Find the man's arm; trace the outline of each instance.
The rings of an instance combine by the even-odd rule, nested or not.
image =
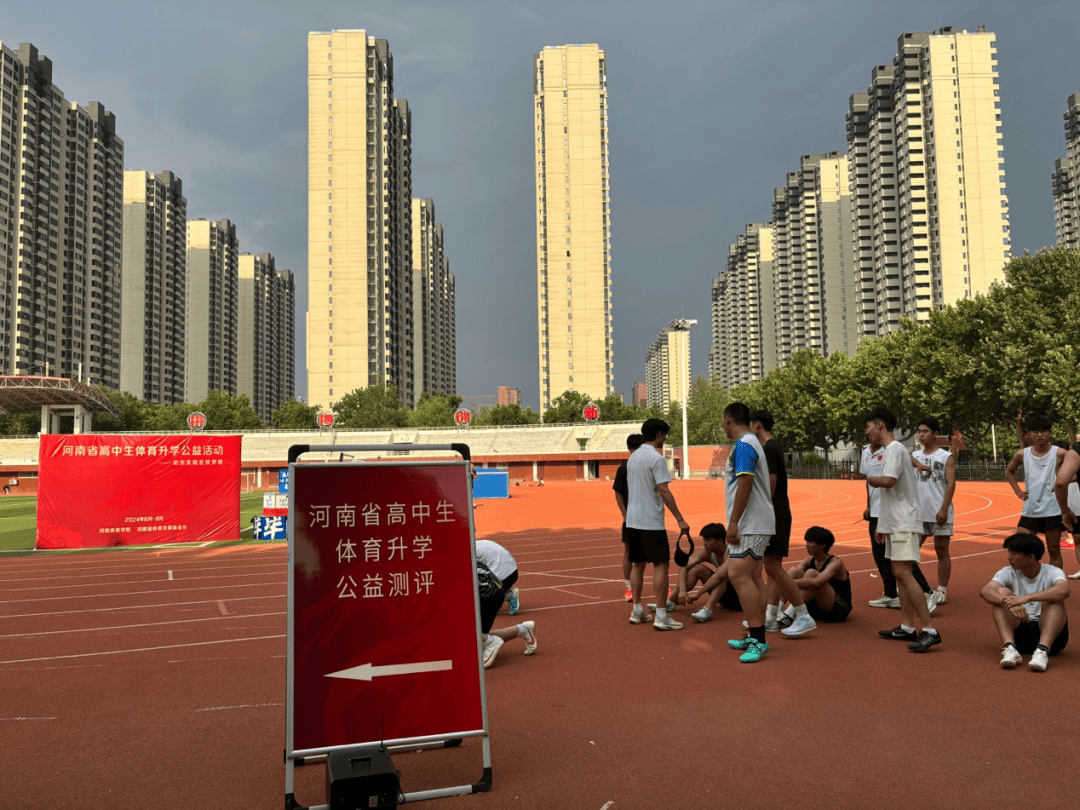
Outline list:
[[[685,521],[678,508],[674,497],[669,488],[666,482],[657,485],[656,490],[659,493],[664,504],[675,519],[681,531],[685,532],[689,532],[689,524]]]
[[[1005,475],[1007,481],[1017,497],[1022,500],[1027,500],[1028,494],[1020,488],[1016,478],[1016,470],[1023,461],[1024,453],[1022,450],[1016,453],[1007,467]]]
[[[937,525],[944,525],[947,520],[949,511],[956,489],[956,459],[955,455],[950,454],[945,466],[945,471],[946,487],[943,502],[936,516],[936,521]]]
[[[739,522],[748,504],[753,486],[753,474],[745,473],[737,476],[737,488],[731,515],[727,529],[728,545],[740,543]]]
[[[996,606],[1004,606],[1005,599],[1014,596],[1013,592],[1007,587],[992,579],[983,588],[980,593],[980,597],[989,604]],[[1026,622],[1029,618],[1026,609],[1021,605],[1007,606],[1007,608],[1014,617],[1022,622]]]
[[[897,484],[897,479],[889,476],[868,476],[867,481],[868,485],[878,488],[887,489],[893,488]]]
[[[1070,449],[1066,454],[1057,475],[1055,487],[1055,493],[1066,527],[1071,533],[1074,529],[1075,514],[1068,508],[1068,487],[1080,469],[1080,455],[1074,449]]]
[[[615,495],[616,501],[621,513],[624,522],[625,522],[627,510],[626,507],[626,502],[623,496],[620,492],[616,492]]]
[[[805,582],[817,587],[830,581],[840,569],[842,564],[838,558],[834,558],[820,571],[809,570],[809,560],[812,559],[808,557],[801,565],[805,565],[805,573],[801,581]]]
[[[1005,596],[1000,603],[1010,608],[1014,605],[1021,606],[1027,603],[1039,601],[1040,602],[1053,603],[1062,602],[1072,594],[1068,580],[1062,579],[1057,581],[1049,588],[1024,596],[1019,596],[1012,594]]]

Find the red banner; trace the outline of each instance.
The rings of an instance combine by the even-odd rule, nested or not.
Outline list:
[[[240,538],[240,436],[69,435],[47,434],[40,436],[36,548],[44,549],[153,544],[190,541],[234,540]]]

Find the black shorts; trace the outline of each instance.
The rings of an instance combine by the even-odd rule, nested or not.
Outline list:
[[[489,632],[499,611],[504,603],[506,597],[518,579],[518,573],[516,570],[503,581],[501,591],[491,596],[480,596],[481,631],[484,635]]]
[[[622,526],[621,533],[621,541],[627,544],[628,540],[627,528],[624,521]]]
[[[1055,515],[1046,517],[1030,517],[1022,516],[1019,520],[1018,527],[1027,530],[1032,533],[1045,535],[1047,531],[1060,530],[1064,530],[1064,524],[1061,515]]]
[[[644,530],[627,527],[628,556],[631,563],[662,563],[670,561],[670,546],[666,530]]]
[[[818,605],[817,600],[813,598],[808,599],[805,604],[810,615],[816,621],[827,623],[837,623],[844,622],[852,610],[852,606],[845,600],[840,595],[836,595],[833,607],[829,610],[825,610]]]
[[[1040,634],[1040,624],[1028,621],[1020,623],[1014,630],[1014,643],[1017,650],[1020,654],[1030,655],[1034,652],[1039,642]],[[1069,628],[1067,621],[1051,645],[1049,655],[1053,656],[1058,654],[1066,645],[1069,639]]]
[[[791,516],[776,515],[776,533],[771,537],[769,542],[764,551],[763,556],[768,556],[786,558],[789,553],[791,526],[792,528],[792,520]]]

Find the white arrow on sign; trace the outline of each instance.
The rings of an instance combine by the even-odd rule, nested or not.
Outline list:
[[[327,673],[325,677],[370,681],[375,677],[451,670],[454,664],[451,660],[436,661],[393,665],[375,666],[370,663],[332,673]]]

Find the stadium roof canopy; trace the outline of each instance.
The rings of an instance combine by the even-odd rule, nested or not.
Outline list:
[[[108,412],[118,416],[118,410],[100,390],[71,379],[54,377],[0,375],[0,414],[15,414],[34,411],[44,406],[72,406],[79,405],[92,412]]]

